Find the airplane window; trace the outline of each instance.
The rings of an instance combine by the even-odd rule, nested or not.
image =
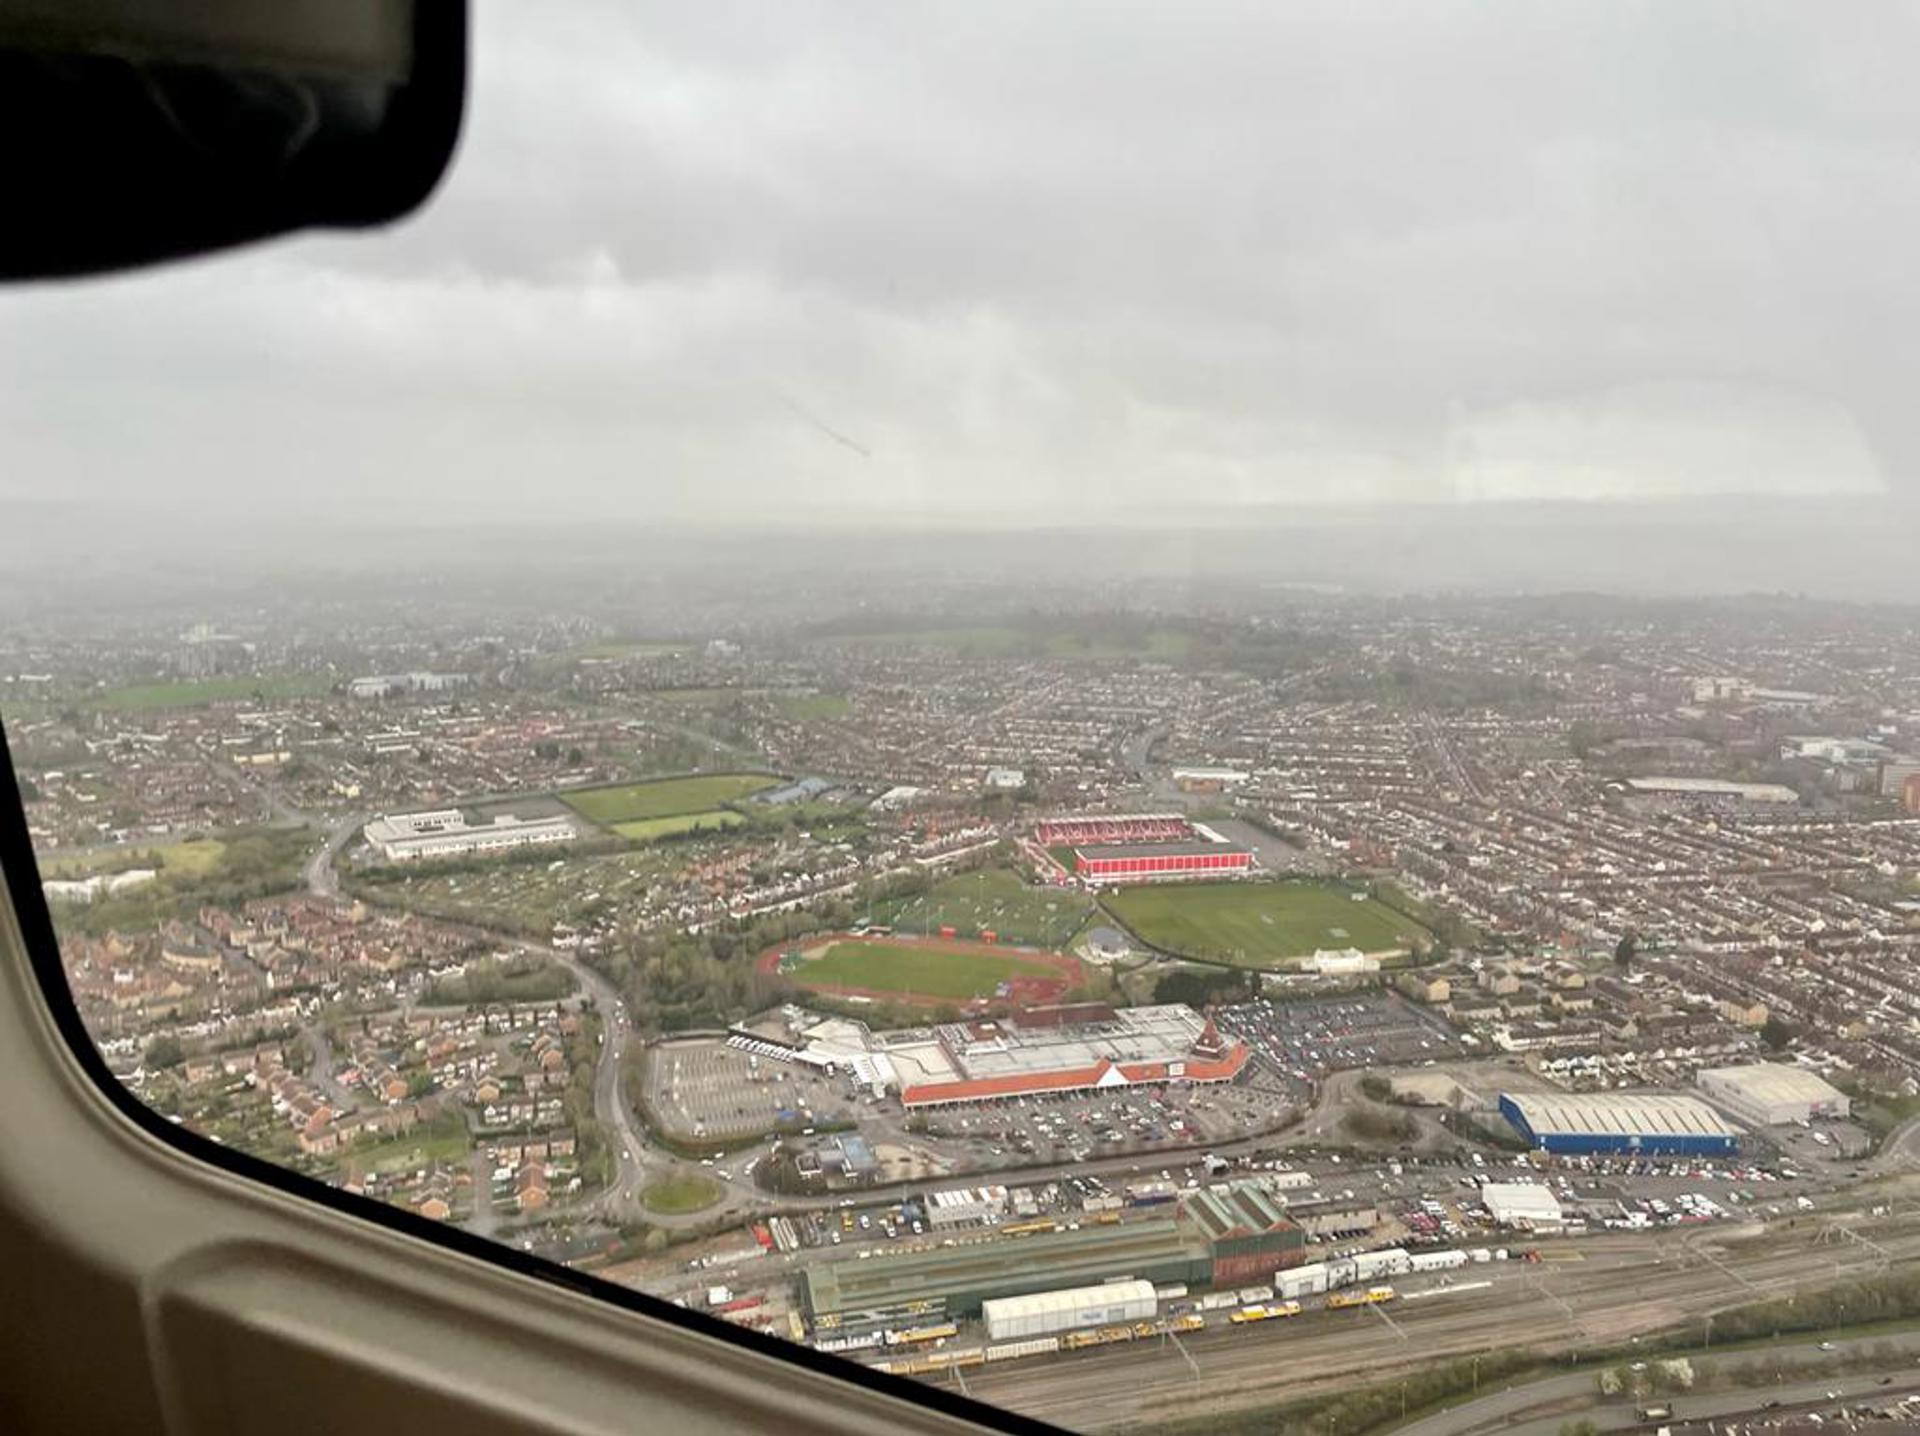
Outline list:
[[[0,295],[0,716],[38,878],[8,866],[20,910],[49,914],[71,999],[107,1071],[166,1124],[321,1189],[739,1330],[1059,1427],[1179,1433],[1580,1430],[1912,1408],[1910,1167],[1920,1126],[1920,677],[1908,346],[1920,221],[1910,13],[1585,5],[483,6],[464,148],[435,201],[394,232],[298,239],[187,266]]]

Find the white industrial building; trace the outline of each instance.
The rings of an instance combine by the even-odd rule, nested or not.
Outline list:
[[[1850,1112],[1849,1098],[1818,1075],[1801,1067],[1771,1063],[1760,1063],[1743,1066],[1700,1070],[1695,1081],[1705,1097],[1742,1121],[1761,1127],[1806,1122],[1819,1117],[1846,1118]]]
[[[1005,1186],[993,1185],[984,1187],[939,1190],[928,1193],[926,1200],[927,1225],[932,1229],[942,1231],[986,1226],[995,1222],[1008,1211],[1008,1193]]]
[[[411,672],[400,674],[376,675],[352,679],[346,684],[349,697],[368,699],[415,693],[434,693],[443,692],[466,685],[469,680],[466,674],[445,674],[426,672]]]
[[[371,821],[363,829],[363,837],[385,860],[397,862],[499,852],[530,845],[571,841],[580,835],[570,818],[562,816],[528,819],[502,814],[483,825],[471,825],[459,809],[384,815]]]
[[[981,1305],[989,1341],[1022,1339],[1078,1329],[1153,1320],[1157,1309],[1153,1283],[1143,1280],[1131,1280],[983,1301]]]
[[[1482,1188],[1482,1199],[1494,1221],[1499,1225],[1534,1231],[1558,1230],[1563,1224],[1564,1216],[1560,1203],[1551,1190],[1543,1185],[1528,1183],[1489,1183]]]
[[[1790,787],[1772,783],[1745,783],[1691,776],[1653,776],[1628,778],[1625,785],[1638,795],[1705,800],[1735,801],[1756,804],[1790,804],[1799,802],[1799,794]]]

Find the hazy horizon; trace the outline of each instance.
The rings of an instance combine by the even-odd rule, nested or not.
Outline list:
[[[1901,352],[1920,293],[1907,256],[1920,225],[1920,180],[1906,154],[1920,104],[1895,58],[1912,12],[1427,5],[1397,13],[1222,3],[1176,13],[1137,5],[902,10],[884,6],[478,8],[468,129],[450,176],[422,214],[389,232],[308,238],[106,281],[14,291],[0,345],[0,525],[43,556],[85,532],[47,498],[165,535],[194,526],[550,526],[1127,528],[1308,524],[1354,505],[1394,522],[1429,508],[1505,518],[1516,504],[1596,503],[1554,517],[1607,522],[1651,504],[1905,501],[1920,474],[1920,426],[1906,397]],[[1615,554],[1622,587],[1673,579]],[[1859,561],[1833,557],[1808,568],[1857,586]],[[1523,555],[1488,582],[1533,582]]]

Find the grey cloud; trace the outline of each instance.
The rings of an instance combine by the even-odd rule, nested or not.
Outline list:
[[[84,289],[9,296],[0,345],[0,493],[134,491],[292,512],[365,504],[502,519],[563,505],[616,517],[923,513],[1115,513],[1185,494],[1244,504],[1859,491],[1914,485],[1920,446],[1902,375],[1918,292],[1909,257],[1920,222],[1920,97],[1901,70],[1917,28],[1910,8],[1689,5],[848,4],[523,6],[480,7],[472,120],[458,168],[428,212],[392,235],[303,239],[248,256]]]

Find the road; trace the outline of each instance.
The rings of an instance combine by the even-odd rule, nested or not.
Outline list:
[[[338,1110],[351,1112],[358,1104],[354,1095],[335,1078],[331,1044],[323,1028],[316,1024],[307,1023],[300,1026],[300,1033],[312,1055],[308,1078],[312,1083],[322,1089]]]
[[[1640,1425],[1632,1401],[1598,1402],[1594,1372],[1582,1371],[1513,1386],[1400,1427],[1399,1436],[1474,1436],[1491,1430],[1518,1436],[1555,1436],[1564,1421],[1586,1419],[1605,1431]],[[1707,1419],[1751,1411],[1775,1399],[1785,1406],[1808,1401],[1825,1403],[1828,1390],[1847,1396],[1889,1394],[1879,1383],[1881,1372],[1823,1378],[1781,1387],[1752,1387],[1681,1396],[1670,1401],[1676,1421]],[[1906,1368],[1920,1351],[1920,1332],[1902,1332],[1836,1341],[1834,1359],[1872,1355],[1879,1347],[1898,1351]],[[1745,1364],[1771,1358],[1795,1362],[1813,1362],[1828,1356],[1815,1339],[1757,1348],[1745,1348],[1733,1359]],[[1910,1370],[1895,1380],[1901,1390],[1911,1389]]]
[[[303,880],[308,890],[318,896],[331,897],[339,895],[339,883],[334,864],[339,853],[368,820],[366,814],[349,814],[336,819],[326,829],[324,842],[308,861],[303,871]]]
[[[594,1082],[594,1110],[613,1147],[616,1170],[611,1184],[590,1201],[616,1219],[629,1220],[642,1214],[641,1195],[654,1170],[675,1160],[668,1155],[652,1153],[645,1134],[622,1090],[623,1061],[633,1039],[625,1004],[611,983],[589,965],[560,950],[533,944],[522,945],[563,967],[573,976],[581,992],[601,1017],[602,1042]],[[650,1215],[649,1220],[672,1224]]]

